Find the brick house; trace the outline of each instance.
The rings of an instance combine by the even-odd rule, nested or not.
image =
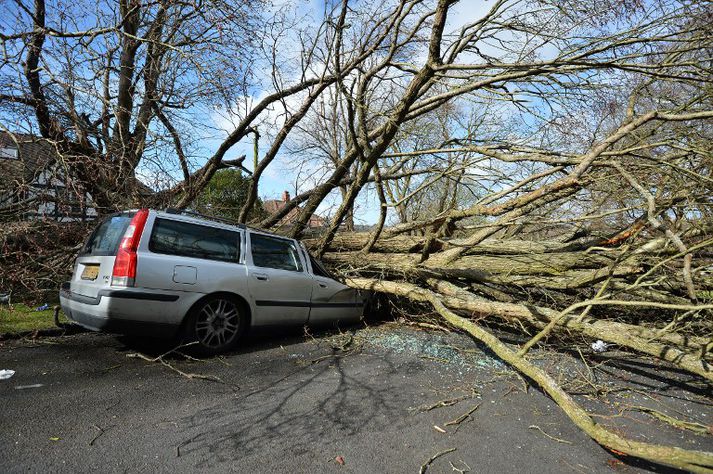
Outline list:
[[[284,208],[287,202],[289,202],[291,198],[289,192],[285,190],[282,195],[282,199],[265,200],[263,203],[263,207],[268,214],[272,215],[278,212]],[[298,206],[288,212],[288,214],[279,221],[278,226],[283,227],[291,227],[297,219],[302,208]],[[318,229],[326,225],[326,219],[314,213],[310,218],[307,224],[307,228],[312,229]]]

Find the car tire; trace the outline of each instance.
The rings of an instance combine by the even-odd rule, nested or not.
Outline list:
[[[241,304],[236,299],[223,295],[215,295],[202,300],[192,309],[186,322],[184,340],[196,342],[200,352],[207,355],[212,355],[225,352],[235,347],[238,341],[246,329],[247,319]]]

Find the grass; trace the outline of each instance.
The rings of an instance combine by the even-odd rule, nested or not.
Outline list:
[[[29,307],[23,304],[14,304],[10,306],[4,304],[0,306],[0,335],[7,334],[14,334],[37,330],[55,328],[52,306],[46,311],[35,311],[35,307]],[[67,320],[60,311],[60,321],[66,322]]]

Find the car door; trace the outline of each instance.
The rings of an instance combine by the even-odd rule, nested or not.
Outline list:
[[[309,320],[310,325],[345,323],[357,321],[362,317],[363,309],[363,303],[357,290],[349,287],[334,279],[320,261],[310,256],[304,248],[303,253],[310,261],[310,268],[314,279]]]
[[[305,324],[308,320],[313,282],[312,278],[294,240],[255,232],[249,232],[248,273],[248,285],[256,310],[252,320],[255,325],[286,325]]]

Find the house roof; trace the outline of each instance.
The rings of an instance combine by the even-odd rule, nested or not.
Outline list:
[[[24,134],[17,134],[0,131],[0,148],[18,150],[16,159],[0,157],[0,174],[3,178],[0,182],[0,190],[13,189],[21,185],[31,183],[46,166],[50,163],[55,155],[55,151],[50,143],[45,140]]]
[[[18,186],[32,184],[40,174],[44,170],[54,162],[57,156],[57,151],[49,141],[29,134],[11,133],[0,131],[0,148],[9,148],[17,150],[17,159],[5,158],[0,157],[0,192],[6,190],[15,190]],[[129,184],[135,186],[140,195],[147,196],[153,194],[153,190],[137,178],[133,177],[128,179]]]
[[[283,209],[289,200],[289,194],[285,191],[282,199],[272,199],[263,201],[263,207],[267,213],[273,215]],[[302,209],[301,207],[297,206],[289,211],[280,221],[278,225],[281,226],[288,226],[293,224],[297,219]],[[309,228],[321,227],[325,224],[326,220],[321,216],[313,214],[307,224]]]

